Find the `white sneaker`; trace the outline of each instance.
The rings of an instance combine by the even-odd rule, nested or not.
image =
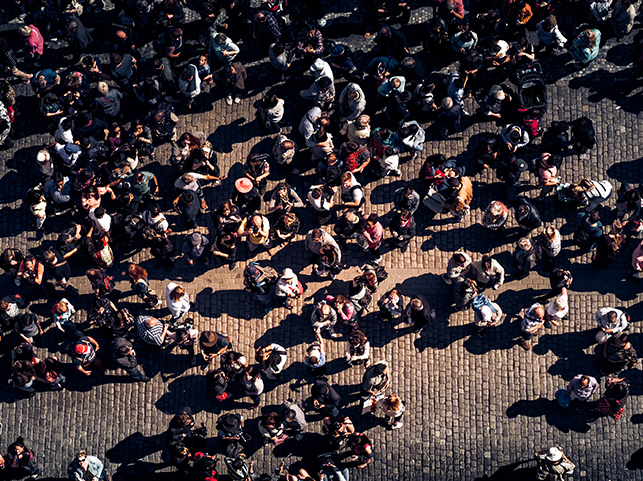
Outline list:
[[[403,427],[403,423],[401,422],[397,422],[397,423],[391,426],[391,429],[398,429],[402,427]]]
[[[379,258],[374,259],[374,261],[377,265],[378,264],[383,260],[383,257],[381,256],[377,257]]]
[[[227,95],[225,100],[228,105],[232,105],[233,104],[233,100],[231,95]]]
[[[241,99],[239,97],[235,97],[233,101],[237,104],[240,103]]]

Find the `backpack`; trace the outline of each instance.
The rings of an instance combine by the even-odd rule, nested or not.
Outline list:
[[[496,315],[497,311],[491,302],[486,296],[482,294],[478,294],[472,301],[472,307],[476,313],[480,312],[483,307],[488,306]]]
[[[227,468],[228,474],[232,481],[244,481],[248,478],[249,474],[249,467],[245,460],[245,457],[241,456],[236,457],[225,457],[224,461]]]
[[[270,287],[277,282],[279,276],[271,266],[260,268],[256,262],[250,262],[244,271],[244,279],[246,280],[248,287],[255,288],[263,293],[267,292]]]
[[[583,229],[578,229],[580,230],[575,231],[573,238],[574,243],[578,246],[583,249],[587,249],[591,247],[593,243],[591,238],[589,234]]]
[[[388,274],[383,266],[378,265],[364,264],[365,265],[361,268],[364,272],[368,271],[372,271],[375,273],[378,283],[380,283],[388,278]]]
[[[363,148],[355,152],[349,154],[344,162],[344,165],[347,170],[352,172],[361,166],[359,160],[360,154],[366,150],[366,147]]]
[[[335,187],[339,186],[341,183],[341,176],[343,172],[341,168],[338,163],[327,166],[326,172],[323,179],[328,186]]]

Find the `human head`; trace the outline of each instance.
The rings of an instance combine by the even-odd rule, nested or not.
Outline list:
[[[445,109],[449,109],[453,107],[453,99],[450,97],[445,97],[442,101],[442,107]]]
[[[107,83],[103,81],[99,82],[98,83],[97,89],[100,95],[107,95],[109,91],[109,87]]]

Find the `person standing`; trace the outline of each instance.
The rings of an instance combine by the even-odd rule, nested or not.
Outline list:
[[[530,341],[537,334],[538,330],[544,326],[545,320],[545,308],[539,303],[534,303],[526,312],[521,323],[522,336],[519,341],[524,350],[531,350],[532,348]]]
[[[378,405],[382,411],[388,427],[393,430],[401,428],[404,424],[400,421],[405,411],[405,404],[399,396],[392,394],[378,401]]]
[[[125,370],[127,374],[137,381],[142,382],[149,382],[150,378],[144,375],[138,368],[139,363],[137,359],[136,354],[130,341],[122,337],[117,337],[113,346],[113,354],[115,363],[121,368]]]
[[[538,466],[536,474],[536,479],[539,481],[551,480],[552,481],[563,481],[566,474],[572,474],[575,468],[575,466],[563,452],[561,447],[553,447],[548,450],[541,451],[536,455],[538,462]]]
[[[182,321],[185,316],[189,311],[191,306],[188,295],[184,287],[173,282],[170,282],[166,288],[166,300],[168,308],[172,315],[172,322],[175,326]]]
[[[380,250],[383,238],[383,228],[378,218],[377,214],[373,214],[367,215],[363,215],[361,223],[361,234],[365,242],[362,246],[364,252],[370,252],[375,257],[374,262],[378,264],[382,261],[382,256]]]
[[[578,374],[571,380],[566,389],[571,401],[577,400],[585,402],[594,394],[598,387],[598,382],[594,377],[582,374]]]

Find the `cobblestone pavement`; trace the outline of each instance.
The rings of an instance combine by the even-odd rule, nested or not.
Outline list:
[[[617,422],[603,418],[588,424],[584,410],[563,413],[555,406],[554,393],[580,371],[598,376],[593,342],[595,309],[608,305],[626,308],[631,312],[633,345],[643,351],[643,338],[638,322],[642,317],[640,288],[624,278],[630,252],[621,254],[606,271],[596,271],[570,242],[575,220],[573,213],[561,213],[550,196],[544,204],[544,219],[560,228],[565,238],[562,265],[570,266],[575,279],[570,299],[571,317],[563,326],[544,332],[531,352],[524,352],[513,340],[520,335],[518,314],[548,288],[547,276],[537,272],[518,282],[510,274],[505,285],[491,295],[508,314],[507,321],[482,340],[474,335],[472,311],[452,313],[449,290],[438,277],[452,252],[463,246],[476,257],[491,252],[508,268],[516,237],[499,237],[480,227],[481,213],[490,200],[505,197],[494,173],[475,174],[472,213],[457,225],[444,216],[418,215],[423,228],[406,253],[385,252],[383,264],[390,274],[380,291],[399,285],[405,294],[425,294],[437,310],[437,321],[421,334],[379,323],[371,313],[360,323],[374,347],[373,358],[391,361],[394,390],[406,400],[407,412],[402,430],[386,431],[379,419],[359,416],[358,393],[363,367],[347,369],[343,360],[343,342],[328,342],[329,376],[347,402],[346,412],[374,441],[375,459],[366,469],[353,471],[354,479],[471,480],[487,475],[495,479],[519,479],[536,450],[559,443],[578,466],[572,479],[623,481],[641,479],[641,473],[626,466],[637,449],[643,410],[643,377],[638,369],[626,374],[633,390],[623,418]],[[114,369],[90,378],[69,373],[68,389],[20,400],[6,384],[0,392],[3,449],[21,434],[37,454],[46,477],[64,477],[67,464],[80,447],[100,457],[122,479],[176,479],[163,460],[164,432],[173,414],[188,404],[212,434],[219,409],[206,395],[204,371],[191,367],[187,356],[177,351],[155,351],[137,347],[145,372],[154,379],[148,384],[136,384]],[[271,263],[276,268],[293,267],[308,287],[294,310],[276,309],[266,316],[242,289],[241,269],[187,267],[181,260],[169,272],[155,268],[146,249],[122,260],[139,262],[151,272],[152,286],[161,293],[169,279],[185,282],[194,306],[195,325],[227,333],[240,351],[251,357],[255,345],[276,341],[288,349],[289,366],[279,383],[267,382],[261,414],[291,397],[302,403],[309,395],[309,386],[289,390],[294,381],[305,377],[304,354],[313,337],[308,321],[313,301],[321,298],[324,292],[341,293],[365,256],[352,244],[345,256],[350,267],[331,283],[320,281],[312,272],[299,235],[296,242],[277,253]],[[620,45],[612,38],[591,67],[576,73],[560,58],[544,61],[550,106],[543,123],[588,115],[597,127],[597,147],[583,158],[567,156],[561,173],[565,181],[577,181],[585,177],[637,183],[641,177],[641,83],[631,79],[628,65],[632,51],[632,34]],[[205,189],[210,207],[230,196],[234,177],[251,149],[266,150],[272,140],[255,124],[252,105],[269,79],[267,65],[257,62],[248,64],[252,96],[230,107],[213,91],[202,94],[192,115],[180,115],[180,131],[205,131],[219,153],[219,164],[230,177],[219,187]],[[0,153],[0,245],[40,252],[55,240],[55,234],[46,235],[42,246],[36,240],[31,216],[21,199],[32,184],[30,173],[36,150],[53,140],[39,125],[31,92],[17,84],[20,117],[16,120],[16,147]],[[402,165],[403,178],[369,182],[366,212],[389,213],[392,191],[415,177],[425,156],[437,152],[456,157],[473,168],[472,152],[481,133],[500,129],[491,123],[477,123],[453,140],[438,142],[432,129],[420,160]],[[222,408],[242,412],[254,437],[249,447],[258,468],[274,469],[282,459],[293,464],[320,441],[320,422],[313,422],[305,440],[273,448],[261,446],[255,419],[258,414],[244,398],[225,402]],[[328,35],[343,37],[360,53],[371,47],[354,24],[362,17],[359,5],[337,3]],[[157,162],[144,166],[161,178],[168,209],[172,179],[167,145],[157,150]],[[45,338],[37,346],[38,353],[62,353],[65,339],[47,320]],[[91,291],[78,266],[73,281],[82,294],[74,303],[84,310],[91,305]],[[418,34],[427,12],[420,8],[405,31],[415,51],[419,51]],[[142,308],[120,274],[120,266],[112,268],[124,293],[123,305],[138,314]],[[310,171],[288,179],[303,193],[314,177]],[[33,311],[48,318],[52,303],[41,301],[32,306]],[[8,348],[3,347],[0,373],[4,383],[8,377]],[[295,126],[302,113],[291,103],[287,106],[290,123]],[[1,293],[16,291],[8,275],[0,277]],[[203,217],[198,228],[205,233],[212,226],[209,218]],[[288,84],[275,85],[277,94],[293,93]],[[302,233],[312,226],[312,217],[306,212]],[[277,172],[270,176],[271,187],[282,176]],[[420,58],[431,68],[431,60],[421,51]],[[107,347],[107,340],[99,333],[90,331]],[[51,227],[60,228],[65,219],[58,219]],[[209,439],[210,448],[217,451],[216,440]],[[183,234],[173,236],[177,246]],[[256,257],[265,262],[266,252]]]

